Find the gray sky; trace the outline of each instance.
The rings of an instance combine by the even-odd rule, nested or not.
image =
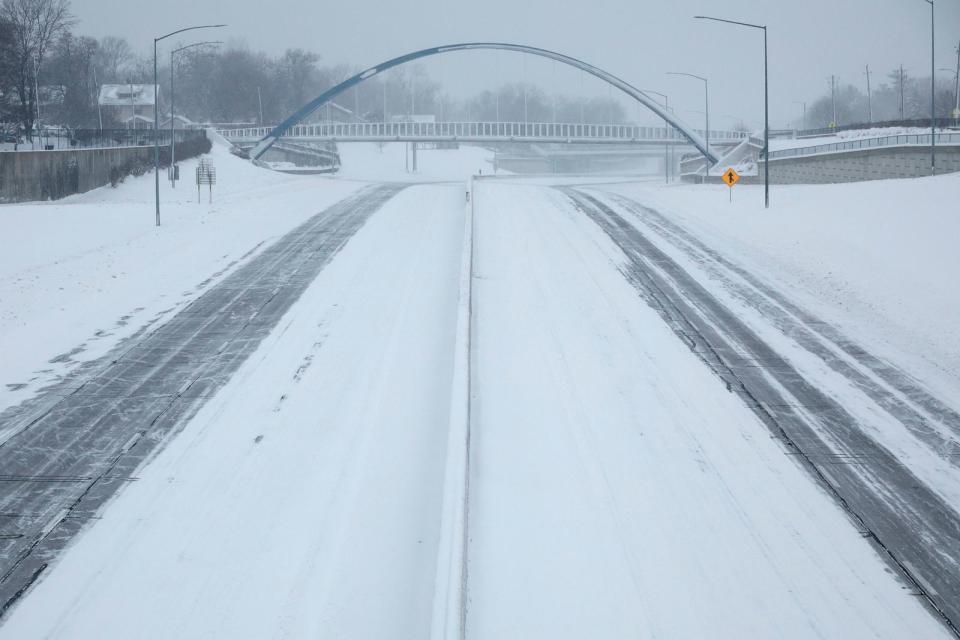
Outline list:
[[[769,25],[771,126],[780,127],[797,118],[801,108],[793,101],[812,100],[826,89],[828,76],[834,72],[843,83],[865,84],[864,65],[869,63],[877,85],[888,71],[901,63],[914,75],[930,74],[930,6],[923,0],[740,0],[731,3],[714,0],[645,1],[641,0],[592,0],[580,3],[549,0],[413,0],[394,2],[371,0],[308,1],[304,0],[166,0],[162,2],[99,0],[72,0],[78,32],[98,37],[115,35],[127,38],[137,51],[148,52],[153,37],[192,24],[223,21],[231,26],[218,36],[275,54],[293,46],[314,50],[328,63],[348,63],[362,68],[420,48],[463,41],[506,41],[552,49],[597,65],[639,87],[668,93],[681,118],[699,126],[702,122],[703,84],[693,79],[667,76],[665,71],[684,71],[709,77],[712,125],[716,128],[732,125],[731,115],[762,123],[762,31],[693,20],[692,15],[703,14]],[[557,63],[505,52],[467,52],[438,57],[423,65],[457,97],[506,81],[527,80],[552,90],[607,96],[607,87]],[[960,0],[937,0],[937,67],[954,67],[960,31]],[[180,43],[193,41],[188,33]]]

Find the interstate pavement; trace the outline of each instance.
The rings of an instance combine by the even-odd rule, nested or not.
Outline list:
[[[861,413],[843,398],[828,392],[764,339],[744,320],[745,314],[733,311],[654,240],[664,238],[735,290],[738,299],[800,345],[867,398],[918,441],[942,458],[939,463],[953,468],[960,463],[948,445],[960,435],[960,415],[895,366],[879,358],[727,260],[658,212],[622,197],[595,194],[581,189],[563,188],[564,193],[619,246],[628,260],[621,270],[640,295],[707,366],[757,415],[783,447],[843,507],[860,531],[915,589],[915,593],[956,635],[960,620],[960,516],[934,482],[926,482],[919,464],[903,460],[876,436],[879,418]]]
[[[77,533],[121,487],[136,480],[135,471],[161,448],[238,369],[322,270],[376,211],[404,187],[399,185],[371,186],[308,219],[159,327],[121,343],[112,353],[83,367],[81,371],[29,401],[0,413],[0,433],[7,434],[0,444],[0,615],[4,614],[37,579]]]

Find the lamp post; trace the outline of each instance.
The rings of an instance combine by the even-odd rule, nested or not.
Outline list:
[[[957,88],[956,99],[956,103],[953,115],[954,119],[960,118],[960,65],[958,65],[958,69],[956,70],[948,68],[940,68],[937,70],[947,72],[954,75]],[[958,60],[960,60],[960,55],[958,55]]]
[[[176,169],[175,158],[175,132],[174,109],[174,76],[175,54],[191,48],[208,45],[218,45],[223,44],[222,41],[205,41],[195,43],[177,48],[170,52],[170,124],[171,146],[170,175],[171,185],[174,189],[176,185],[175,174]]]
[[[698,75],[682,72],[667,72],[668,75],[681,75],[698,79],[704,82],[705,92],[705,133],[706,147],[709,152],[710,146],[710,133],[709,110],[708,82],[707,78]],[[709,174],[710,162],[708,158],[705,167],[705,182]]]
[[[764,185],[765,208],[769,208],[769,115],[768,72],[767,37],[767,26],[735,21],[712,17],[704,16],[695,16],[695,19],[701,19],[727,23],[752,28],[763,30],[764,42],[764,151],[763,149],[765,170]]]
[[[665,182],[669,185],[670,175],[669,171],[670,167],[670,159],[669,154],[670,146],[668,140],[665,144]],[[641,90],[642,93],[647,93],[656,95],[662,98],[664,102],[664,109],[669,112],[671,110],[669,106],[669,99],[667,95],[653,90]],[[669,131],[669,123],[664,119],[665,127],[665,132]]]
[[[157,54],[158,43],[162,40],[186,31],[208,28],[218,28],[225,27],[228,25],[222,24],[215,25],[203,25],[188,27],[154,38],[153,45],[154,97],[154,147],[155,181],[155,200],[156,226],[160,226],[159,180],[159,125],[158,102]]]
[[[807,126],[806,109],[806,101],[793,101],[793,104],[797,104],[802,105],[803,112],[802,125],[802,130],[806,130]]]
[[[935,117],[935,5],[934,0],[925,0],[930,6],[931,30],[931,99],[930,103],[931,107],[930,115],[931,121],[931,175],[935,175],[936,171],[935,156],[936,158],[935,131],[936,122]]]

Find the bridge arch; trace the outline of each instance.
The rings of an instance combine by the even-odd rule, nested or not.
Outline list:
[[[690,127],[665,110],[638,89],[618,77],[585,62],[553,51],[529,46],[506,43],[487,43],[479,42],[457,44],[428,48],[397,57],[365,70],[330,88],[302,107],[277,126],[258,142],[251,152],[251,158],[258,159],[287,131],[337,96],[363,81],[394,67],[422,58],[449,52],[469,50],[505,50],[534,55],[554,60],[582,70],[608,83],[635,99],[675,128],[713,164],[719,159],[709,147],[706,141]]]

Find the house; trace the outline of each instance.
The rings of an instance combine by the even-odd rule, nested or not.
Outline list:
[[[104,119],[119,123],[127,128],[147,128],[153,126],[155,94],[153,85],[131,84],[109,84],[101,85],[98,101]]]
[[[174,129],[194,129],[199,128],[199,125],[190,119],[179,114],[173,116]],[[169,129],[171,125],[171,118],[169,114],[160,120],[159,125],[161,129]]]

